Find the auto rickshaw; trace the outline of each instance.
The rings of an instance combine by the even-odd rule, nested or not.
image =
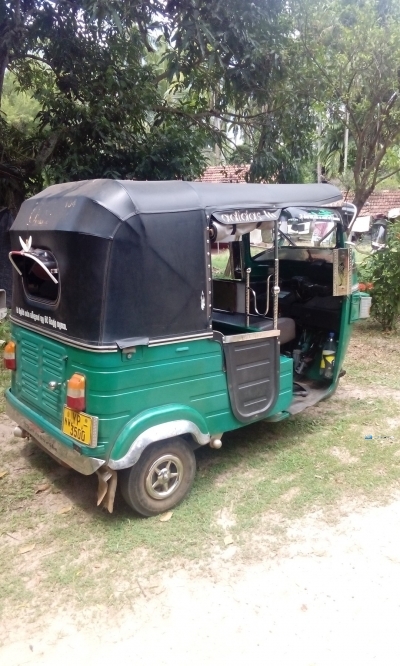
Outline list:
[[[6,391],[7,413],[18,425],[14,434],[30,438],[57,460],[86,475],[97,473],[99,481],[98,501],[112,511],[118,481],[127,504],[144,517],[168,511],[185,498],[195,478],[195,450],[205,445],[220,449],[224,433],[261,420],[278,422],[332,395],[339,381],[353,322],[358,319],[360,298],[350,250],[346,245],[346,229],[354,212],[337,204],[342,196],[338,188],[325,184],[298,185],[214,184],[194,182],[135,182],[104,179],[53,185],[24,203],[12,226],[10,259],[13,266],[12,340],[5,347],[5,365],[12,370],[11,388]],[[323,352],[328,338],[331,344],[329,359]],[[228,248],[218,254],[218,242]]]

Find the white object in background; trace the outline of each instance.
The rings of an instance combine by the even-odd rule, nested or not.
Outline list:
[[[372,296],[362,295],[360,299],[360,303],[359,318],[369,318],[370,314],[370,310],[372,301]]]
[[[4,289],[0,289],[0,320],[4,319],[5,318],[7,314],[6,301],[6,293]]]
[[[261,231],[260,229],[256,229],[250,232],[250,244],[253,245],[259,246],[262,242],[262,236]]]
[[[352,232],[361,233],[365,233],[369,231],[371,222],[371,216],[369,215],[367,216],[361,216],[357,217],[352,227]]]

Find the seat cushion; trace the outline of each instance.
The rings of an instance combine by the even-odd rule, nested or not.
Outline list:
[[[246,326],[246,315],[241,313],[233,313],[217,311],[213,311],[213,323],[218,324],[256,331],[266,331],[273,330],[273,320],[255,315],[250,315],[249,320],[249,327]],[[280,331],[280,343],[284,344],[294,339],[296,335],[295,327],[295,323],[293,319],[285,317],[278,318],[278,328]]]
[[[280,331],[280,343],[284,344],[296,338],[295,322],[292,318],[282,317],[278,319],[278,328]],[[262,320],[255,323],[251,322],[251,326],[263,331],[269,330],[273,330],[273,320],[269,320],[261,317],[257,320]]]

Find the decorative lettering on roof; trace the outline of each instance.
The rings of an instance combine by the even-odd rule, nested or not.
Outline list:
[[[280,213],[280,209],[275,210],[257,209],[248,209],[244,210],[240,210],[212,213],[216,220],[225,224],[238,224],[253,223],[258,224],[267,221],[277,220]]]

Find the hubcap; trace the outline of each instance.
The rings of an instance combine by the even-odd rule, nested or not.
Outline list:
[[[180,459],[176,456],[172,454],[165,454],[157,459],[151,466],[148,472],[145,482],[146,490],[151,497],[158,500],[164,499],[170,496],[176,491],[180,484],[183,476],[183,465]]]

